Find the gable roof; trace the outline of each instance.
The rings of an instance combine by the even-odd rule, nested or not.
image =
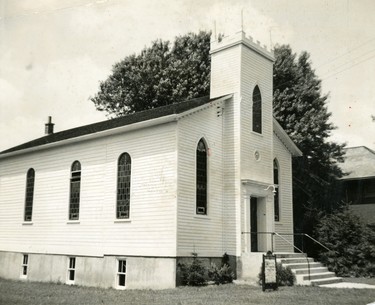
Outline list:
[[[346,151],[344,162],[338,165],[344,172],[349,174],[345,176],[341,180],[346,180],[368,178],[375,177],[375,151],[365,146],[359,146],[357,147],[351,147],[345,148],[345,153]]]
[[[78,127],[47,135],[0,152],[0,156],[33,148],[43,147],[48,144],[57,143],[62,141],[95,134],[134,124],[152,120],[182,113],[223,98],[227,98],[232,95],[228,95],[228,96],[211,99],[207,96],[169,105],[138,112],[120,117]]]

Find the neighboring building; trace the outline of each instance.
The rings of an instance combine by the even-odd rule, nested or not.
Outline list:
[[[292,156],[301,156],[300,152],[273,117],[272,104],[273,55],[239,31],[236,35],[211,42],[211,97],[196,99],[52,134],[53,125],[50,120],[46,125],[48,135],[0,153],[0,276],[4,278],[59,282],[82,285],[121,288],[168,288],[176,286],[178,263],[191,258],[193,252],[206,262],[219,260],[226,252],[239,278],[257,278],[260,268],[261,254],[268,250],[293,253]],[[274,237],[271,232],[285,234],[283,239]]]
[[[358,147],[349,147],[345,149],[345,161],[340,166],[344,173],[348,173],[341,179],[342,183],[342,201],[350,203],[350,208],[368,224],[375,224],[375,151],[363,146]]]

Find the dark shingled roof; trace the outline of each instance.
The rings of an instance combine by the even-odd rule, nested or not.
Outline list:
[[[200,106],[218,99],[218,98],[210,100],[208,96],[192,99],[187,101],[143,111],[138,112],[120,117],[71,129],[47,135],[3,151],[0,154],[3,154],[43,145],[77,137],[95,133],[128,125],[161,117],[173,114],[178,114]]]
[[[365,146],[360,146],[356,147],[347,147],[345,150],[344,162],[339,164],[339,165],[343,172],[349,174],[345,176],[341,180],[346,180],[363,179],[375,177],[375,151]]]

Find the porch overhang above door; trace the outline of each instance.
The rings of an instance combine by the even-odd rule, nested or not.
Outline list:
[[[256,197],[266,197],[270,195],[273,195],[274,185],[273,183],[268,183],[260,181],[253,180],[247,179],[242,179],[241,182],[244,187],[243,189],[246,196],[246,194],[252,195]]]

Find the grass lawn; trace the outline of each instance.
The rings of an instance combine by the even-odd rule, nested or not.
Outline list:
[[[182,287],[174,289],[156,291],[150,290],[128,290],[122,291],[110,289],[89,288],[45,283],[38,283],[15,281],[0,279],[0,305],[55,305],[59,304],[80,305],[111,305],[124,304],[145,305],[149,304],[158,305],[191,305],[198,304],[211,305],[231,304],[235,305],[262,304],[292,305],[299,304],[307,305],[330,304],[339,305],[352,304],[367,304],[375,301],[375,289],[339,289],[312,287],[280,287],[278,291],[270,291],[262,292],[260,287],[230,284],[221,286],[210,286],[198,288],[190,287]]]

